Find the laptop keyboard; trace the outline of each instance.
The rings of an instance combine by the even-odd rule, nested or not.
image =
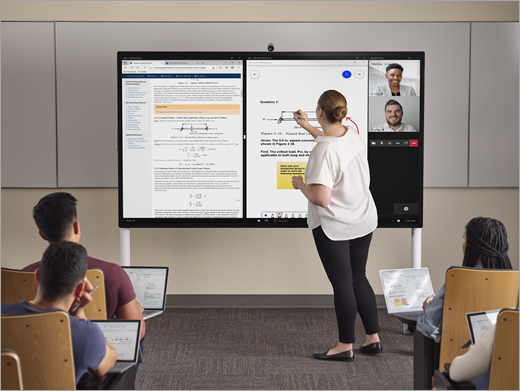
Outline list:
[[[135,363],[125,362],[116,362],[113,367],[113,369],[123,369],[129,366],[134,364]]]

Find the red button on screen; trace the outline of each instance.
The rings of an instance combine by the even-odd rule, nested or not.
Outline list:
[[[418,140],[410,140],[410,147],[418,147]]]

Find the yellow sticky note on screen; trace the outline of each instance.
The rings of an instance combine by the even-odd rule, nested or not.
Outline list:
[[[294,189],[292,182],[292,177],[300,175],[304,178],[305,171],[307,162],[277,162],[277,189]]]
[[[399,298],[395,298],[394,301],[395,306],[397,307],[402,306],[401,299]]]

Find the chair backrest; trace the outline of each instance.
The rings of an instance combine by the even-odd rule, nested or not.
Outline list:
[[[38,289],[38,285],[35,279],[33,271],[26,271],[2,268],[1,271],[1,303],[17,303],[23,300],[29,301],[35,298]],[[99,269],[88,269],[86,275],[93,286],[99,284],[98,288],[92,295],[93,301],[86,306],[84,312],[88,319],[95,320],[107,320],[106,301],[106,295],[103,272]]]
[[[24,370],[22,374],[24,389],[51,389],[75,389],[75,376],[69,315],[63,311],[56,311],[41,314],[12,316],[1,316],[1,341],[2,347],[17,352]]]
[[[29,301],[35,298],[38,288],[34,275],[34,272],[2,268],[1,271],[1,303],[17,303],[23,300]]]
[[[21,372],[21,368],[19,356],[15,352],[11,350],[6,349],[1,351],[1,386],[2,390],[23,390],[23,384]]]
[[[86,275],[86,276],[93,286],[99,285],[98,289],[92,293],[92,302],[87,305],[84,309],[86,317],[90,320],[107,320],[106,299],[106,295],[103,270],[97,269],[88,269]]]
[[[519,280],[519,270],[478,269],[462,267],[451,267],[446,274],[445,295],[443,313],[441,345],[440,351],[439,370],[444,370],[444,364],[452,362],[455,357],[464,354],[467,350],[461,348],[470,338],[465,316],[465,313],[515,307],[518,300]]]
[[[506,309],[500,312],[497,319],[494,345],[491,368],[489,387],[490,390],[519,390],[519,311]]]

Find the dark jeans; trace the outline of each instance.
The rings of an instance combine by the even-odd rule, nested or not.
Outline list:
[[[334,291],[334,302],[339,332],[339,341],[343,343],[355,343],[355,321],[358,312],[365,328],[365,334],[374,334],[380,331],[378,319],[376,300],[373,290],[366,276],[366,266],[372,233],[360,238],[350,240],[338,241],[329,240],[320,226],[312,230],[318,253]]]

